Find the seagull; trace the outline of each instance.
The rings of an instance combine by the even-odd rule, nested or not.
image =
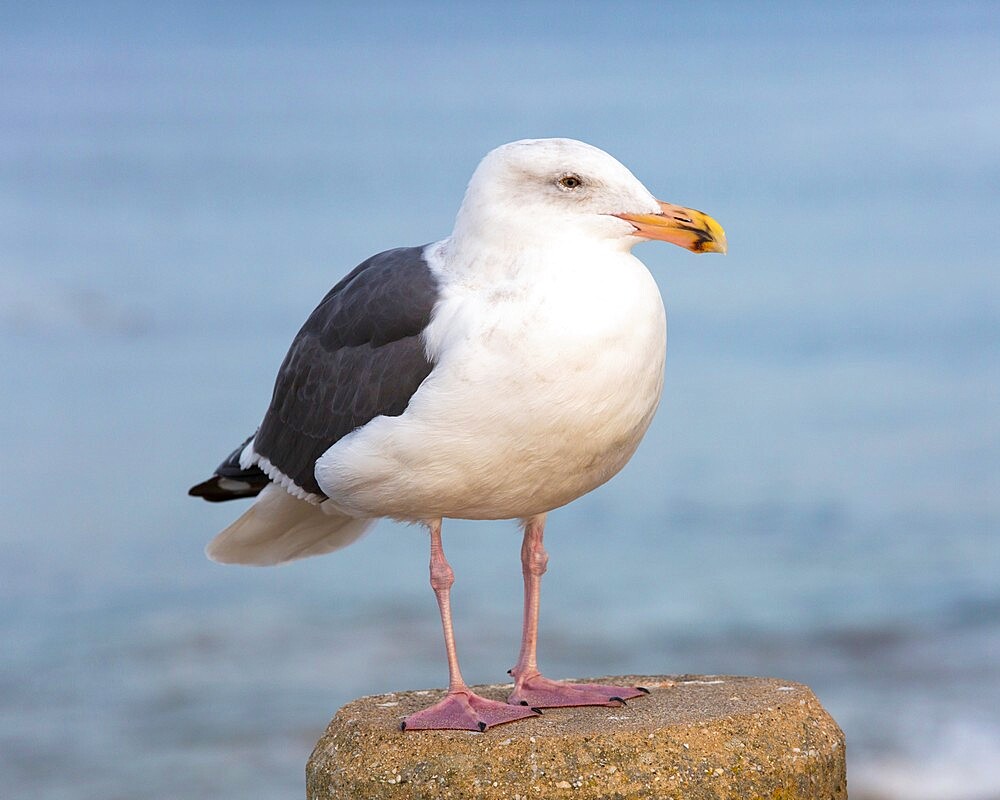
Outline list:
[[[703,212],[658,201],[626,167],[601,149],[569,138],[514,141],[488,152],[472,175],[450,236],[429,245],[388,250],[366,259],[329,291],[298,332],[278,372],[269,408],[256,432],[189,494],[215,502],[254,497],[253,505],[207,545],[207,556],[220,563],[271,565],[334,551],[355,541],[380,517],[426,525],[430,535],[430,582],[439,606],[449,673],[448,691],[441,701],[404,719],[403,730],[452,729],[479,731],[562,706],[617,706],[644,693],[643,688],[554,681],[540,674],[536,652],[541,580],[549,559],[543,543],[546,515],[604,484],[627,464],[652,420],[662,393],[666,337],[665,310],[653,276],[630,251],[639,242],[661,239],[695,252],[726,252],[723,227]],[[505,704],[474,694],[462,678],[453,634],[450,595],[455,576],[442,550],[442,519],[519,520],[523,528],[524,613],[520,654],[512,670],[513,690]]]

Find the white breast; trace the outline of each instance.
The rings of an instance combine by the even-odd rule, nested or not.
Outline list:
[[[624,466],[650,423],[661,395],[665,349],[665,315],[657,287],[645,267],[629,253],[579,253],[571,269],[522,269],[513,279],[476,286],[444,274],[444,290],[425,338],[436,365],[400,417],[380,417],[336,443],[317,463],[317,479],[334,507],[356,516],[388,516],[405,519],[526,517],[562,506],[605,482]]]

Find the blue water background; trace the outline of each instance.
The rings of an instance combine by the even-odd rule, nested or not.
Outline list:
[[[254,428],[266,406],[275,370],[299,324],[330,285],[372,251],[446,236],[468,177],[486,150],[511,139],[562,134],[612,151],[661,198],[709,210],[728,229],[730,255],[700,258],[661,244],[638,248],[666,296],[671,334],[663,405],[639,453],[613,482],[550,517],[540,660],[553,676],[703,672],[773,675],[809,683],[848,733],[852,797],[885,800],[997,800],[1000,796],[1000,268],[1000,12],[994,3],[900,4],[327,4],[3,4],[0,12],[0,796],[4,798],[300,798],[308,751],[338,705],[361,694],[444,685],[446,677],[435,602],[426,582],[426,537],[419,529],[382,522],[371,536],[340,554],[272,570],[217,567],[203,559],[202,546],[240,510],[193,501],[183,494]],[[498,682],[516,657],[520,618],[519,534],[513,524],[448,522],[444,542],[458,577],[454,595],[460,656],[470,682]]]

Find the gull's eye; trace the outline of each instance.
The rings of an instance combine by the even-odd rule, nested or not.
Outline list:
[[[562,189],[569,190],[573,190],[579,188],[583,183],[580,177],[574,174],[567,174],[558,179],[558,184]]]

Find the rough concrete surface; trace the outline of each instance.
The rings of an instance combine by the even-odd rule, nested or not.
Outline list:
[[[340,709],[316,746],[307,766],[308,800],[388,798],[476,798],[512,800],[543,798],[626,800],[637,798],[784,800],[847,800],[844,733],[805,685],[775,679],[722,676],[622,676],[586,680],[648,687],[652,693],[618,708],[597,707],[549,709],[540,717],[498,726],[482,733],[447,731],[402,732],[398,724],[407,715],[441,698],[442,691],[404,692],[361,698]],[[487,698],[504,699],[510,685],[473,687]]]

